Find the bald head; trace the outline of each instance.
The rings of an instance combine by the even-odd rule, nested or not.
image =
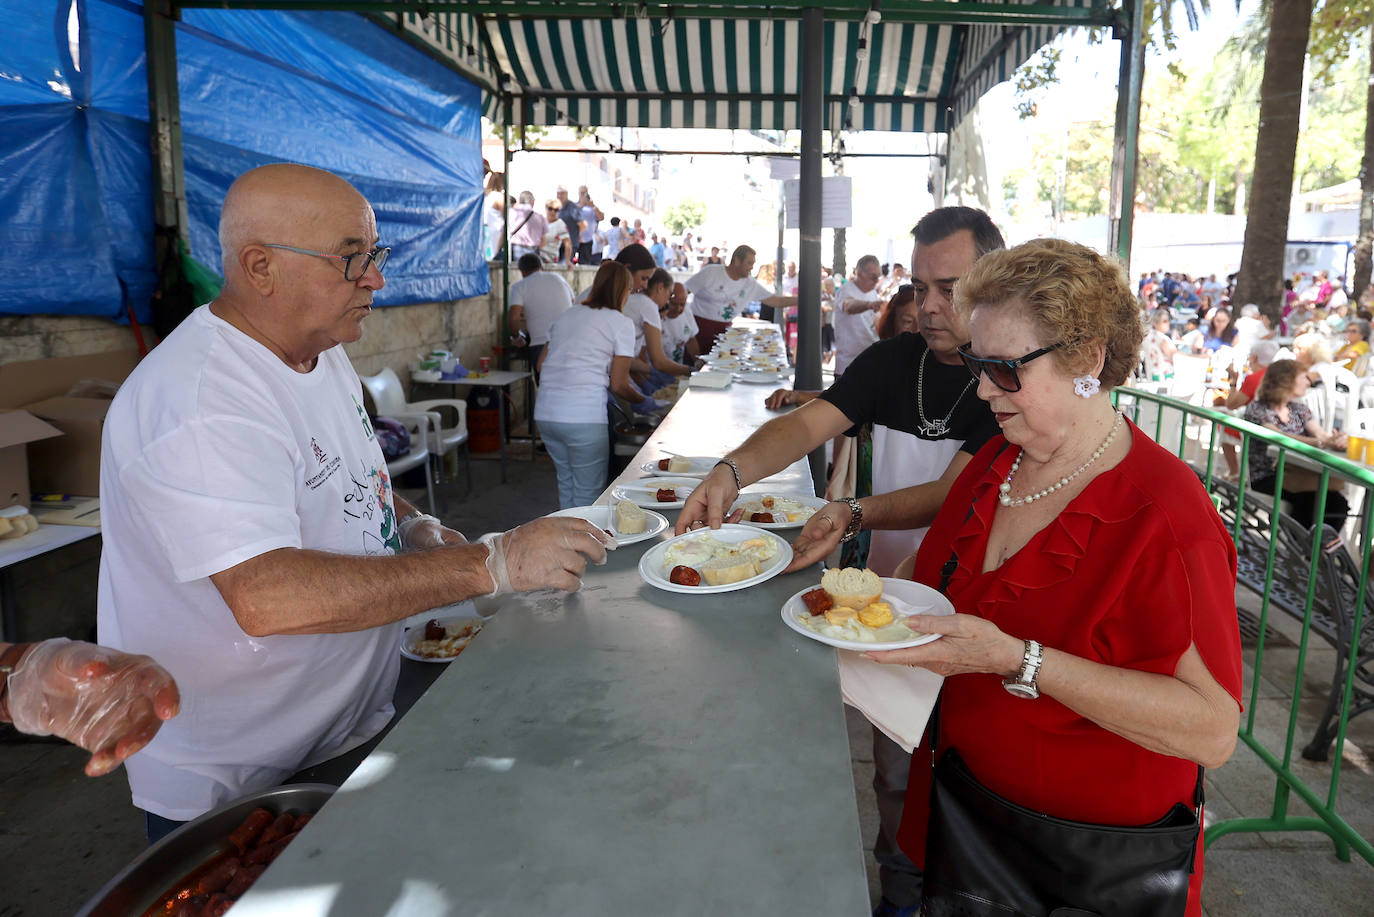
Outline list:
[[[318,354],[338,344],[359,340],[363,321],[371,311],[374,293],[386,285],[376,259],[367,257],[378,243],[375,215],[365,198],[345,180],[322,170],[294,164],[275,164],[254,169],[240,176],[228,190],[222,209],[220,229],[225,285],[210,311],[265,345],[296,370],[310,371]],[[363,255],[361,263],[348,260]],[[357,265],[350,276],[349,264]]]
[[[282,163],[259,167],[244,173],[229,188],[222,206],[219,233],[226,281],[237,270],[240,251],[247,245],[268,242],[332,251],[345,244],[361,244],[370,248],[374,239],[334,238],[334,227],[362,222],[375,227],[375,218],[368,203],[349,182],[331,173],[304,165]]]

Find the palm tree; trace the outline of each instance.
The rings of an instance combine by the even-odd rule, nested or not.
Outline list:
[[[1276,322],[1281,312],[1282,277],[1302,98],[1302,80],[1313,11],[1311,0],[1272,0],[1261,93],[1254,168],[1241,264],[1233,301],[1259,304]]]

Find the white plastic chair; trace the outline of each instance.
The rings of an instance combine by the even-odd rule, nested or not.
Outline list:
[[[417,402],[406,402],[403,384],[395,372],[388,367],[373,376],[360,377],[364,387],[368,390],[378,414],[400,418],[407,414],[422,414],[429,418],[427,445],[429,452],[437,460],[431,476],[435,482],[440,480],[439,467],[448,453],[453,452],[456,458],[461,447],[463,456],[467,490],[471,489],[471,469],[468,448],[469,433],[466,423],[466,403],[459,399],[433,399]]]

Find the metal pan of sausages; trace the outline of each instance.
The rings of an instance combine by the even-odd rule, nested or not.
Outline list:
[[[145,850],[90,899],[76,917],[206,917],[224,912],[257,878],[335,792],[335,787],[322,784],[299,784],[274,788],[252,794],[189,822]]]

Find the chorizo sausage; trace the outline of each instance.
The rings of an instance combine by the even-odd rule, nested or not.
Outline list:
[[[822,588],[816,588],[802,595],[803,600],[812,616],[819,616],[834,607],[833,598]]]
[[[666,503],[675,502],[678,500],[675,489],[671,488],[659,488],[656,493],[656,498],[657,502]]]
[[[274,817],[270,811],[261,807],[254,810],[230,835],[229,841],[241,855],[252,847],[262,833],[273,821]]]
[[[289,812],[280,814],[262,834],[257,843],[256,847],[261,847],[274,842],[294,830],[295,816]]]
[[[663,458],[658,461],[657,466],[659,470],[665,471],[669,470],[671,460],[668,458]]]
[[[670,572],[669,581],[677,585],[694,586],[699,586],[701,582],[701,574],[695,569],[689,566],[683,565],[677,565]]]
[[[296,836],[295,831],[265,845],[261,845],[248,853],[243,862],[247,865],[269,865]]]
[[[265,864],[245,865],[237,872],[228,886],[224,889],[224,893],[234,898],[241,897],[263,873],[267,868]]]
[[[756,512],[751,514],[750,519],[751,522],[762,523],[774,523],[775,521],[773,513],[763,512]]]

